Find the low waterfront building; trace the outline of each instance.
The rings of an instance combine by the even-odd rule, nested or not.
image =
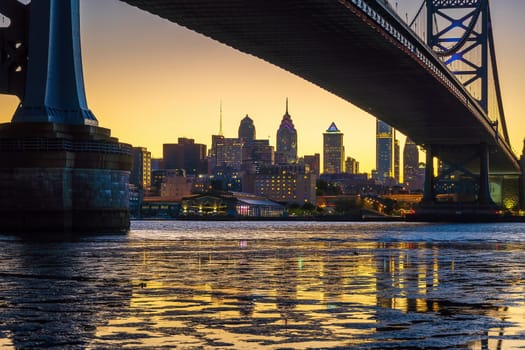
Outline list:
[[[139,217],[145,219],[173,219],[178,217],[180,213],[181,209],[181,202],[175,201],[169,199],[157,197],[145,197],[141,205]]]
[[[181,202],[181,215],[185,217],[226,217],[235,218],[250,217],[254,218],[259,217],[283,217],[286,213],[285,207],[280,204],[264,198],[244,193],[233,193],[214,194],[203,194],[185,198]]]

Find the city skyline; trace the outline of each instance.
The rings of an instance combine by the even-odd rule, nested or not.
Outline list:
[[[114,136],[135,146],[147,147],[154,157],[161,157],[163,143],[171,143],[179,137],[195,138],[196,142],[210,146],[210,136],[219,130],[219,104],[222,99],[224,135],[236,135],[239,120],[246,114],[250,115],[257,125],[259,138],[269,138],[271,144],[276,145],[275,130],[282,117],[282,102],[287,95],[290,99],[290,109],[298,134],[298,155],[319,153],[322,148],[322,132],[332,120],[346,133],[345,147],[348,153],[360,161],[362,172],[369,172],[375,168],[375,158],[372,151],[375,147],[375,118],[320,88],[261,60],[245,54],[118,1],[81,0],[83,56],[88,105],[97,117],[101,126],[111,129]],[[525,89],[522,85],[525,78],[520,66],[525,59],[525,49],[515,45],[520,39],[521,15],[525,10],[525,2],[517,0],[503,0],[491,5],[503,97],[512,145],[518,156],[522,145],[524,125],[520,120],[525,108],[520,103]],[[10,121],[18,101],[15,97],[0,95],[0,122]],[[404,138],[400,137],[400,142],[404,145]]]

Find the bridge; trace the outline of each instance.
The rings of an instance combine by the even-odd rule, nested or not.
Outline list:
[[[445,177],[457,172],[474,181],[471,199],[459,203],[461,210],[473,214],[485,215],[497,207],[490,196],[490,179],[500,175],[500,188],[505,186],[504,176],[517,177],[521,172],[519,161],[511,148],[500,97],[497,116],[488,115],[487,80],[488,55],[492,58],[492,69],[498,83],[493,41],[491,36],[489,0],[429,0],[425,2],[428,16],[442,15],[447,8],[474,9],[461,19],[451,21],[454,26],[464,28],[465,36],[458,38],[445,38],[434,28],[432,19],[427,20],[428,39],[421,38],[396,13],[385,0],[122,0],[127,3],[162,17],[283,68],[343,98],[396,128],[427,150],[427,178],[422,209],[427,208],[430,215],[440,216],[441,210],[457,213],[458,206],[442,205],[436,202],[440,178],[435,178],[433,165],[435,156],[446,165]],[[47,123],[97,129],[95,118],[85,104],[78,37],[78,1],[40,0],[24,5],[15,0],[9,0],[0,5],[0,12],[11,19],[12,25],[3,32],[2,63],[0,73],[0,92],[18,95],[22,102],[11,123],[3,128],[11,130],[28,123]],[[475,77],[461,80],[448,66],[455,58],[463,59],[461,49],[471,49],[473,42],[481,47],[481,63],[475,70]],[[474,96],[466,87],[478,79],[479,74],[481,96]],[[12,145],[19,132],[6,131],[4,136]],[[29,15],[38,7],[45,20],[35,20]],[[74,92],[66,92],[58,81],[64,79]],[[115,154],[119,151],[126,147],[113,142]],[[53,53],[57,51],[68,53],[67,59]],[[70,28],[65,34],[57,29],[65,27]],[[74,18],[73,23],[58,18]],[[49,42],[54,47],[47,47],[41,42]],[[124,171],[121,166],[112,170]]]

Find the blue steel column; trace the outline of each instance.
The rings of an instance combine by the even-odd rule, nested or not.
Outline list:
[[[434,182],[434,174],[433,157],[432,146],[430,145],[425,146],[426,150],[426,157],[425,174],[424,193],[422,203],[429,204],[434,202],[434,188],[433,190]]]
[[[98,125],[97,120],[87,106],[85,94],[82,65],[80,38],[79,0],[37,0],[30,3],[29,57],[25,95],[13,118],[12,122],[51,122],[64,124],[85,125]]]

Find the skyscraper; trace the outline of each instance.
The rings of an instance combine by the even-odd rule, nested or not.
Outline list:
[[[247,115],[241,120],[241,122],[238,131],[238,137],[241,141],[248,142],[254,141],[256,138],[256,132],[254,124],[252,119]]]
[[[411,139],[407,138],[405,144],[403,152],[403,180],[406,187],[409,191],[421,190],[423,184],[421,171],[419,168],[419,152],[417,146]]]
[[[296,163],[297,159],[297,132],[292,121],[291,117],[288,112],[288,99],[286,99],[286,111],[283,117],[279,128],[277,132],[277,147],[276,151],[278,155],[276,156],[276,160],[278,159],[280,163],[289,164]]]
[[[394,177],[394,140],[395,136],[393,128],[389,125],[381,120],[377,119],[376,124],[376,167],[378,180],[384,183],[386,183]]]
[[[330,126],[323,135],[323,172],[326,174],[335,174],[344,172],[344,156],[345,154],[343,142],[343,138],[344,134],[338,129],[333,121]]]

